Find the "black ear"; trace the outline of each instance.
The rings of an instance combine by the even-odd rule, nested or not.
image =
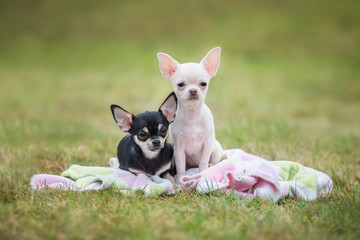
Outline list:
[[[173,92],[169,94],[169,95],[166,99],[162,104],[159,109],[160,112],[165,116],[169,123],[172,123],[175,119],[175,117],[177,109],[177,98],[174,92]]]
[[[131,129],[131,126],[133,122],[134,116],[134,115],[128,112],[119,106],[114,104],[113,104],[110,106],[114,119],[119,126],[122,131],[127,132]]]

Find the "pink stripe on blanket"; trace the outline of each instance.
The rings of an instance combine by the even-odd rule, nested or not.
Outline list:
[[[134,182],[135,182],[137,177],[136,175],[132,173],[127,171],[125,171],[117,173],[117,177],[122,180],[128,184],[128,186],[132,186]]]
[[[136,176],[134,175],[136,177],[134,182],[133,183],[132,187],[135,188],[144,188],[145,186],[153,184],[153,183],[149,177],[144,174],[140,174]]]
[[[222,192],[228,192],[233,191],[243,197],[260,197],[266,200],[270,200],[277,201],[281,195],[281,190],[279,182],[279,177],[274,168],[264,159],[247,153],[239,149],[234,150],[227,150],[226,153],[228,158],[217,164],[208,168],[201,172],[190,176],[185,176],[180,179],[182,186],[186,189],[193,188],[201,192],[209,192],[219,190]]]
[[[72,189],[76,188],[75,183],[75,182],[67,178],[60,176],[56,175],[42,174],[38,174],[33,176],[30,182],[30,186],[35,190],[36,189],[40,189],[46,187],[48,187],[56,189]]]
[[[201,174],[209,181],[225,182],[225,177],[224,173],[226,172],[230,172],[235,170],[235,167],[233,163],[229,162],[222,161],[212,167],[205,169]]]

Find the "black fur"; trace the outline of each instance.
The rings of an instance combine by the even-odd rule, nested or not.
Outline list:
[[[125,136],[120,142],[117,149],[117,155],[121,169],[125,170],[129,170],[129,168],[143,171],[149,175],[153,175],[163,166],[167,164],[172,161],[173,153],[173,147],[169,142],[165,142],[164,148],[162,148],[157,157],[152,159],[147,159],[144,155],[141,149],[135,142],[134,137],[137,133],[137,131],[147,126],[151,137],[156,137],[158,131],[157,127],[159,123],[164,125],[168,129],[169,123],[166,119],[161,112],[152,111],[148,111],[139,114],[133,118],[133,123],[128,135]],[[173,175],[175,174],[174,167],[173,165],[170,170],[170,174]],[[162,176],[165,172],[159,176]]]
[[[164,166],[171,162],[170,169],[160,174],[160,176],[164,176],[167,172],[174,176],[176,172],[173,160],[173,152],[174,152],[172,144],[168,143],[166,139],[170,123],[169,121],[173,121],[176,112],[170,111],[172,118],[167,115],[169,111],[163,113],[163,110],[169,110],[165,107],[169,104],[177,104],[177,100],[174,92],[172,92],[166,99],[160,107],[158,111],[145,111],[135,116],[117,105],[111,105],[111,109],[114,119],[119,125],[122,130],[129,133],[119,143],[117,150],[117,156],[121,169],[129,171],[134,170],[138,170],[150,175],[154,175]],[[161,138],[165,139],[164,146],[156,157],[150,159],[145,156],[141,147],[136,144],[135,137],[140,141],[145,141],[148,139],[155,140]],[[140,133],[146,126],[146,138],[141,139]],[[163,131],[159,131],[159,123],[164,127]],[[128,123],[131,122],[130,130]]]

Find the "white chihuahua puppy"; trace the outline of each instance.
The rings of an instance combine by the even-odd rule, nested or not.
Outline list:
[[[186,63],[180,64],[170,56],[164,53],[157,54],[162,75],[171,82],[178,100],[178,105],[175,119],[170,128],[170,136],[174,146],[174,154],[178,181],[185,173],[188,168],[199,167],[200,172],[225,158],[225,154],[220,144],[215,138],[215,130],[213,118],[210,110],[204,102],[210,79],[216,75],[220,62],[221,47],[217,47],[209,51],[200,63]]]

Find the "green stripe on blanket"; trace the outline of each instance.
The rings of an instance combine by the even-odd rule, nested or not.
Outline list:
[[[111,187],[119,190],[124,193],[134,192],[138,190],[143,191],[148,196],[157,196],[170,193],[173,189],[173,185],[169,180],[160,178],[161,177],[155,176],[149,177],[143,174],[135,175],[128,171],[125,171],[118,168],[105,167],[87,166],[72,165],[70,168],[63,172],[61,176],[74,180],[75,188],[81,191],[88,190],[99,190]]]
[[[76,165],[72,165],[70,168],[62,173],[62,176],[67,177],[74,180],[87,176],[93,176],[94,174],[105,175],[112,174],[116,172],[112,169],[103,167],[89,166],[83,167],[85,166]]]
[[[303,184],[304,185],[311,189],[315,192],[317,192],[317,176],[315,172],[307,170],[300,164],[296,162],[288,161],[270,161],[270,163],[278,169],[282,181],[292,181]]]

